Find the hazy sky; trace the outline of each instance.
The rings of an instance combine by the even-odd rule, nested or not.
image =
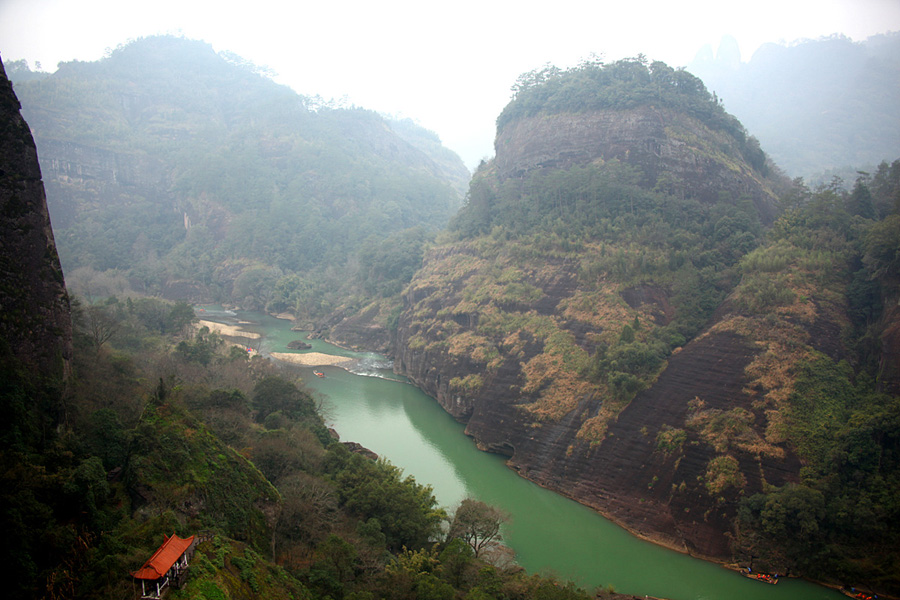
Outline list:
[[[510,98],[510,89],[519,74],[549,63],[568,68],[593,53],[610,60],[642,54],[675,67],[687,65],[704,44],[716,47],[724,34],[738,40],[744,61],[764,42],[788,42],[840,33],[859,41],[874,34],[900,30],[900,0],[759,0],[737,3],[722,0],[546,0],[460,0],[455,2],[347,0],[256,0],[248,3],[225,0],[0,0],[0,54],[5,62],[25,58],[33,68],[38,60],[45,71],[54,71],[59,61],[96,60],[127,40],[166,32],[209,42],[217,51],[228,50],[277,73],[276,79],[303,94],[346,99],[358,106],[413,119],[439,134],[445,145],[457,152],[471,169],[483,157],[493,156],[494,120]]]

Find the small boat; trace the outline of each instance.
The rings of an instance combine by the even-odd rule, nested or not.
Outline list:
[[[773,585],[778,583],[778,574],[771,574],[759,572],[753,572],[750,568],[741,571],[745,577],[746,577],[769,584],[773,584]]]
[[[314,370],[314,374],[318,377],[322,378],[326,377],[324,373],[320,371]]]
[[[854,598],[858,600],[876,600],[879,596],[872,594],[868,593],[858,590],[854,587],[848,588],[840,588],[841,593],[849,597]]]

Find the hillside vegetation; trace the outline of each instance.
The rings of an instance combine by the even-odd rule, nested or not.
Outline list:
[[[760,350],[746,371],[755,407],[766,414],[765,444],[788,445],[800,456],[803,465],[798,482],[742,498],[737,522],[738,546],[743,552],[821,579],[841,582],[860,581],[896,595],[900,561],[894,542],[898,536],[900,469],[897,452],[900,435],[900,384],[896,359],[898,313],[897,249],[900,245],[900,160],[889,166],[883,162],[874,178],[860,177],[850,194],[828,187],[811,192],[800,184],[785,213],[768,234],[766,244],[741,260],[742,280],[731,297],[736,310],[716,323],[709,331],[732,331],[752,341]]]
[[[312,396],[293,375],[258,355],[252,359],[205,328],[196,329],[190,307],[152,299],[110,299],[91,306],[75,302],[75,355],[66,395],[44,388],[12,354],[3,358],[3,404],[24,409],[8,416],[2,430],[2,524],[9,537],[2,554],[8,598],[123,598],[133,594],[131,576],[169,534],[202,536],[183,587],[169,591],[169,598],[420,598],[587,599],[591,596],[569,584],[527,574],[510,562],[495,540],[474,547],[447,508],[438,506],[430,487],[414,480],[383,459],[376,460],[352,453],[328,433]],[[100,318],[116,326],[109,336],[97,336]],[[444,521],[455,523],[457,534],[444,534]],[[480,514],[491,514],[487,506],[476,502]],[[31,425],[46,422],[43,434]]]
[[[699,554],[837,583],[866,583],[894,594],[900,564],[890,541],[896,538],[898,475],[895,453],[898,402],[896,260],[900,162],[882,163],[874,174],[861,174],[849,192],[839,180],[811,190],[799,179],[787,185],[740,125],[693,75],[639,59],[606,65],[590,63],[565,71],[550,69],[524,75],[513,99],[498,120],[498,156],[475,174],[464,206],[407,288],[398,330],[397,366],[462,421],[482,448],[504,454],[522,474],[600,510],[640,534]],[[769,225],[763,191],[737,195],[724,186],[712,202],[709,190],[690,187],[690,171],[660,170],[638,134],[629,150],[594,141],[588,129],[612,111],[643,133],[645,115],[666,115],[665,132],[689,127],[698,137],[690,146],[697,169],[711,173],[717,162],[780,194],[777,219]],[[560,124],[581,141],[553,156],[547,127],[521,125],[542,120]],[[732,147],[709,143],[723,132],[736,142]],[[673,138],[657,137],[662,161]],[[621,128],[615,131],[627,140],[633,131]]]
[[[248,308],[316,317],[357,295],[369,299],[395,295],[410,277],[409,256],[390,253],[389,248],[412,240],[412,265],[423,241],[444,225],[457,208],[469,174],[458,157],[441,146],[436,136],[409,122],[394,122],[361,108],[337,108],[279,86],[239,58],[215,52],[205,43],[170,37],[153,37],[131,42],[96,63],[64,62],[56,73],[39,79],[23,77],[16,86],[25,117],[34,131],[62,262],[69,281],[102,296],[126,288],[181,299],[222,301]]]

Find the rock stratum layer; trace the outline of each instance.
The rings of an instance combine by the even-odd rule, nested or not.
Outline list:
[[[522,280],[543,291],[536,303],[505,308],[510,320],[519,322],[519,329],[505,328],[489,338],[491,311],[457,312],[482,269],[492,269],[498,259],[476,261],[471,254],[444,250],[432,252],[423,270],[427,273],[455,271],[464,262],[473,269],[441,286],[411,286],[405,299],[407,309],[399,327],[395,368],[432,396],[452,415],[467,424],[466,431],[482,449],[508,456],[510,466],[527,478],[596,509],[644,538],[703,557],[722,558],[729,555],[729,530],[739,496],[759,492],[765,484],[778,486],[798,479],[800,461],[784,446],[766,442],[767,418],[748,368],[761,356],[761,346],[750,336],[714,328],[672,355],[655,381],[612,416],[607,411],[616,404],[605,388],[578,379],[565,371],[548,350],[554,337],[564,337],[587,355],[594,351],[603,330],[572,316],[571,305],[584,293],[572,265],[559,264],[524,270]],[[605,309],[618,312],[621,322],[665,317],[669,293],[661,288],[638,290],[626,287],[604,299]],[[716,440],[716,427],[729,428],[727,440]],[[624,298],[643,297],[632,308]],[[734,462],[740,474],[729,472]]]

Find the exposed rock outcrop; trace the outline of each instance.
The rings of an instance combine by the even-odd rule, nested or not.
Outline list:
[[[315,330],[309,337],[316,338],[326,338],[337,345],[354,350],[367,350],[389,355],[393,354],[390,342],[391,336],[385,323],[386,317],[383,313],[385,306],[374,303],[360,310],[342,309],[336,311],[315,325]]]
[[[20,105],[0,63],[0,216],[0,319],[0,336],[19,360],[38,371],[43,377],[58,378],[66,375],[72,354],[72,330],[69,301],[55,245],[34,141],[28,126],[20,114]]]
[[[601,160],[617,159],[640,168],[644,178],[643,185],[691,196],[708,203],[718,202],[724,192],[733,198],[750,197],[764,222],[771,222],[775,214],[775,195],[771,188],[772,182],[765,180],[739,157],[741,152],[734,139],[724,132],[712,130],[697,120],[669,109],[644,106],[630,110],[613,110],[542,115],[517,120],[498,132],[495,144],[496,154],[495,164],[501,178],[521,176],[536,169],[559,168]]]
[[[668,358],[668,365],[651,387],[637,394],[616,417],[608,421],[601,436],[591,434],[592,423],[614,399],[592,386],[564,388],[565,401],[553,414],[541,409],[543,388],[530,387],[530,365],[540,363],[551,342],[524,326],[520,331],[502,330],[492,341],[484,340],[478,312],[460,313],[454,309],[478,274],[476,269],[439,287],[409,287],[396,342],[395,368],[436,399],[446,411],[467,425],[466,431],[481,449],[509,457],[509,465],[529,479],[590,506],[643,537],[700,556],[718,558],[729,556],[729,530],[739,496],[798,479],[800,461],[786,448],[764,444],[766,419],[757,407],[746,369],[760,349],[742,336],[726,331],[702,336]],[[559,332],[588,353],[593,353],[603,329],[576,318],[564,318],[564,310],[581,292],[575,266],[561,262],[548,269],[531,271],[520,281],[544,291],[539,300],[510,312],[515,320],[554,319],[559,325]],[[646,286],[621,291],[621,310],[663,323],[672,310],[665,288]],[[752,415],[729,446],[714,448],[704,427],[708,419],[720,415]],[[429,254],[421,277],[454,269],[433,263],[463,259],[444,248]],[[735,461],[745,479],[734,485],[718,480],[717,468]]]
[[[679,248],[663,237],[657,241],[661,257],[653,268],[621,266],[647,250],[630,240],[577,238],[573,245],[542,244],[526,236],[504,235],[500,227],[489,235],[433,248],[407,290],[395,340],[395,366],[463,423],[480,448],[504,455],[523,476],[594,508],[645,538],[701,556],[720,559],[730,556],[730,532],[740,497],[798,480],[800,462],[791,449],[769,434],[769,417],[751,372],[766,347],[728,321],[741,312],[726,302],[712,318],[705,332],[680,348],[670,340],[666,358],[654,363],[652,346],[662,339],[647,332],[668,327],[686,310],[701,310],[688,297],[701,292],[674,283]],[[729,203],[765,224],[775,217],[775,181],[747,162],[737,139],[675,109],[646,106],[630,109],[535,114],[507,122],[497,134],[495,159],[478,175],[489,189],[510,190],[506,182],[555,171],[563,181],[571,167],[602,166],[614,160],[637,168],[638,186],[725,210]],[[804,323],[808,343],[832,357],[843,351],[833,334],[842,323],[825,311],[814,323]],[[536,200],[523,193],[523,210],[541,214]],[[621,352],[612,362],[603,363],[607,351]],[[610,197],[584,200],[615,203],[616,191]],[[507,192],[503,206],[517,208]],[[640,379],[629,375],[649,364]],[[477,209],[493,210],[488,200]],[[727,425],[728,436],[717,433]]]

